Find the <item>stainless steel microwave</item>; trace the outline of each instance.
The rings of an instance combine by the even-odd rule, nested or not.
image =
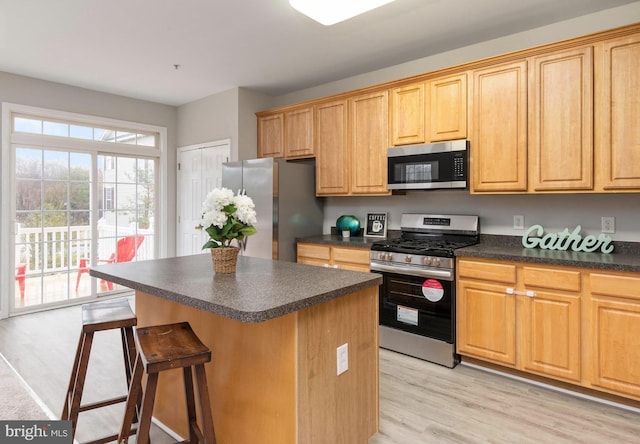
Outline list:
[[[468,177],[468,150],[469,144],[467,140],[456,140],[438,143],[389,148],[387,153],[388,165],[388,190],[421,190],[444,189],[466,189]]]

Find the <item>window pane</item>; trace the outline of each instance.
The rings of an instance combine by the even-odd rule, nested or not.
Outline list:
[[[82,153],[70,153],[70,180],[75,181],[83,181],[90,182],[91,160],[91,155]]]
[[[68,205],[68,181],[43,181],[43,210],[66,210]],[[66,219],[64,224],[66,226]]]
[[[42,151],[40,150],[21,148],[16,148],[16,178],[42,178]]]
[[[69,157],[67,152],[57,151],[44,151],[44,177],[49,179],[66,180],[68,179],[68,169]]]
[[[16,211],[16,223],[22,226],[30,228],[41,227],[41,211]]]
[[[118,228],[119,232],[123,232],[122,229],[131,229],[131,224],[135,222],[135,217],[136,215],[135,210],[124,210],[120,211],[114,211],[116,217],[115,224]]]
[[[43,226],[48,228],[59,227],[64,227],[65,231],[68,224],[68,213],[65,211],[44,211],[43,214]],[[49,238],[52,234],[52,230],[45,230],[46,237]]]
[[[135,213],[137,205],[137,188],[135,184],[123,184],[119,183],[116,188],[117,196],[117,204],[116,208],[120,210],[130,210]]]
[[[75,138],[81,139],[92,140],[93,138],[93,128],[84,126],[76,125],[70,125],[70,137]]]
[[[156,139],[155,135],[143,134],[138,134],[137,137],[137,144],[141,146],[148,146],[155,147],[156,145]]]
[[[136,134],[134,133],[129,132],[117,131],[116,134],[116,141],[119,143],[132,144],[136,144]]]
[[[29,210],[40,210],[42,200],[41,197],[42,192],[41,189],[41,180],[28,180],[25,179],[21,180],[16,180],[16,211]]]
[[[117,176],[116,181],[122,183],[135,183],[136,179],[136,158],[118,157],[116,169],[117,169]]]
[[[98,141],[109,142],[115,142],[114,133],[116,133],[112,130],[98,128],[94,128],[94,140]]]
[[[69,186],[70,190],[70,194],[69,199],[70,204],[68,208],[71,210],[90,210],[90,186],[89,182],[70,182]]]
[[[36,134],[42,134],[42,121],[38,119],[31,119],[19,117],[14,118],[14,130],[18,132],[22,132]]]
[[[79,226],[87,226],[87,230],[90,223],[90,211],[74,211],[76,210],[70,212],[70,226],[78,227]]]
[[[64,123],[55,122],[47,121],[43,121],[43,134],[48,135],[60,136],[64,137],[68,137],[69,133],[69,125]]]

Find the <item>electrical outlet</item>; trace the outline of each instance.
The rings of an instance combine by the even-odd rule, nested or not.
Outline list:
[[[524,229],[524,216],[522,215],[514,215],[513,218],[513,228],[516,229]]]
[[[340,375],[348,370],[348,342],[336,348],[337,350],[337,375]]]
[[[604,233],[615,233],[615,217],[601,217],[601,232]]]

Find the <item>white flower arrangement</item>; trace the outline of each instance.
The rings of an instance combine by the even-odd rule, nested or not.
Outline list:
[[[235,238],[239,243],[246,237],[256,233],[255,225],[257,221],[254,202],[250,197],[243,193],[234,194],[229,188],[214,188],[207,196],[203,204],[201,222],[197,228],[206,230],[210,239],[204,244],[203,249],[210,248],[228,247]]]

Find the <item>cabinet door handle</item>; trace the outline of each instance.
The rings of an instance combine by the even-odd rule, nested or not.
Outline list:
[[[530,297],[535,297],[535,292],[533,291],[528,290],[524,291],[518,291],[512,288],[506,288],[506,292],[507,294],[524,295]]]

